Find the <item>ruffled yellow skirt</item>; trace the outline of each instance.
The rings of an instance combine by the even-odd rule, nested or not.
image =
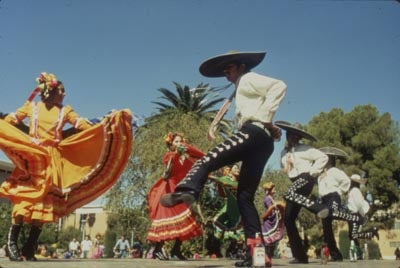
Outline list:
[[[76,209],[92,201],[111,188],[123,171],[128,161],[132,147],[133,140],[132,125],[132,116],[130,110],[122,110],[112,112],[103,118],[101,122],[86,130],[73,135],[63,140],[55,147],[42,147],[31,142],[31,138],[26,134],[15,127],[0,119],[0,148],[14,164],[15,168],[11,175],[0,187],[0,196],[10,199],[14,206],[12,216],[23,215],[26,222],[37,220],[44,222],[52,222],[70,213]]]

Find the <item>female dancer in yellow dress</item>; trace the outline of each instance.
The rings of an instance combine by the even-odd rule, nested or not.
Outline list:
[[[133,137],[132,128],[132,116],[129,110],[114,111],[104,116],[100,122],[96,124],[80,117],[70,106],[62,104],[65,93],[64,85],[53,74],[43,73],[37,78],[38,86],[27,101],[15,112],[4,116],[0,123],[0,148],[16,167],[8,179],[0,185],[0,196],[7,198],[13,203],[12,218],[12,224],[9,231],[8,240],[9,258],[13,261],[32,260],[36,260],[34,256],[35,249],[43,223],[55,221],[98,197],[113,185],[125,167],[131,151]],[[23,222],[31,224],[30,234],[20,253],[17,243],[18,238]],[[63,137],[63,128],[69,122],[78,132],[68,137]],[[21,124],[25,118],[29,118],[29,134],[25,133],[14,126]],[[39,93],[42,101],[35,102],[34,98]]]

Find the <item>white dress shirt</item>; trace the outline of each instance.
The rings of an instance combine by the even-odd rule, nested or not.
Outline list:
[[[250,120],[265,123],[271,123],[276,111],[285,95],[287,86],[283,81],[252,72],[248,72],[239,78],[236,91],[235,113],[235,117],[239,130],[245,122]]]
[[[350,191],[348,195],[348,209],[354,213],[360,213],[363,217],[369,211],[370,207],[368,203],[364,198],[364,197],[359,188],[355,187],[353,187]]]
[[[322,172],[325,166],[328,161],[328,156],[319,150],[309,145],[300,143],[295,146],[288,152],[284,149],[281,155],[281,164],[283,168],[287,171],[289,178],[294,178],[298,176],[303,173],[309,173],[311,176],[316,177]],[[287,158],[290,157],[293,164],[294,165],[290,168],[287,167]]]
[[[337,192],[340,196],[349,190],[351,181],[347,174],[341,170],[335,167],[331,167],[323,172],[322,173],[318,178],[318,185],[319,195],[322,197],[330,193]]]

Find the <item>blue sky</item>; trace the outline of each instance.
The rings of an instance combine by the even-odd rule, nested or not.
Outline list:
[[[338,107],[349,113],[357,105],[373,104],[381,113],[389,112],[394,120],[400,121],[400,110],[398,106],[400,94],[400,3],[396,1],[344,1],[306,0],[302,1],[286,0],[215,0],[112,0],[0,0],[0,13],[0,112],[11,112],[22,104],[35,86],[35,79],[41,71],[53,72],[64,82],[67,92],[65,103],[73,106],[75,110],[83,116],[91,118],[100,116],[112,109],[129,108],[139,116],[147,116],[157,111],[151,101],[157,101],[160,94],[157,90],[162,87],[174,90],[173,81],[193,87],[202,82],[215,86],[228,84],[223,78],[213,79],[202,77],[198,71],[199,64],[205,59],[231,50],[254,51],[267,51],[266,59],[254,71],[284,80],[288,86],[287,94],[276,115],[275,120],[296,121],[305,124],[314,116]],[[283,141],[278,144],[269,165],[278,166],[278,157]]]

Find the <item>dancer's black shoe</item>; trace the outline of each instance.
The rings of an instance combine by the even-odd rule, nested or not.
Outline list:
[[[180,192],[170,193],[163,196],[160,201],[163,206],[168,207],[172,207],[178,204],[183,203],[184,203],[190,206],[192,204],[196,201],[196,195],[194,191],[184,191]]]
[[[252,257],[250,257],[252,256],[248,257],[245,259],[241,261],[235,262],[235,267],[252,267]]]

